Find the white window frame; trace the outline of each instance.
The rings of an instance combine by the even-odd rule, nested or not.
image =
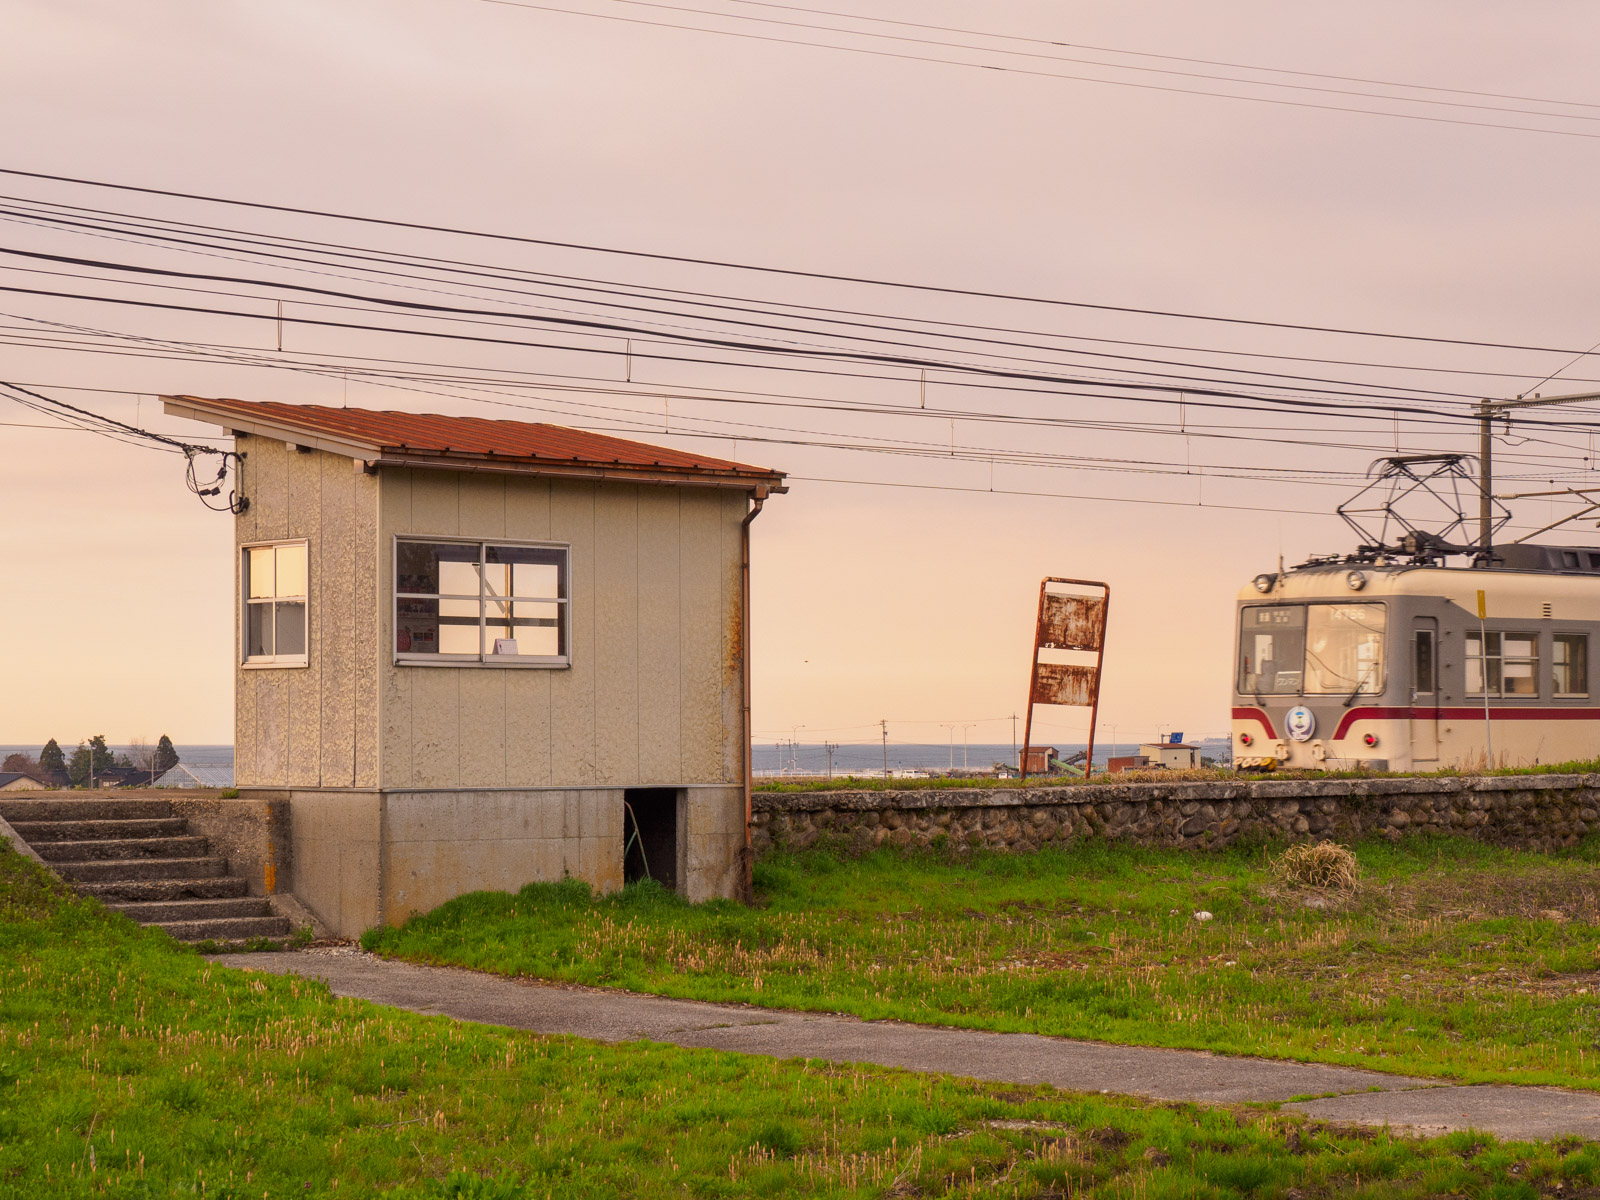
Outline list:
[[[1551,667],[1552,697],[1562,699],[1585,698],[1589,696],[1588,676],[1590,668],[1589,661],[1589,635],[1585,632],[1574,632],[1560,631],[1552,634],[1550,659]],[[1562,691],[1557,686],[1558,680],[1557,667],[1564,665],[1570,669],[1571,663],[1562,664],[1557,661],[1557,645],[1564,640],[1570,643],[1579,641],[1583,644],[1584,674],[1584,688],[1580,691]]]
[[[1537,632],[1524,629],[1495,629],[1486,631],[1486,638],[1497,638],[1499,649],[1493,654],[1488,654],[1484,631],[1470,628],[1464,632],[1463,649],[1463,695],[1481,700],[1488,686],[1489,662],[1499,664],[1499,681],[1497,689],[1487,691],[1487,698],[1529,702],[1540,699],[1540,644]],[[1506,664],[1528,665],[1530,673],[1517,678],[1531,678],[1534,683],[1534,691],[1521,693],[1506,690]],[[1532,648],[1532,655],[1511,655],[1506,653],[1505,644],[1508,638],[1529,642]],[[1480,682],[1483,686],[1474,691],[1470,686],[1470,663],[1479,663]],[[1474,639],[1478,639],[1478,653],[1474,654],[1471,648]]]
[[[392,660],[395,666],[514,669],[518,668],[561,669],[570,667],[572,662],[571,620],[572,550],[570,543],[496,538],[471,538],[455,536],[410,533],[393,535],[391,541],[391,624],[388,635]],[[481,566],[490,547],[559,551],[565,559],[561,572],[567,594],[552,598],[532,597],[532,602],[557,604],[560,623],[560,644],[567,649],[563,655],[497,655],[483,651],[489,599],[485,589],[484,572],[479,572],[479,611],[480,653],[474,654],[413,653],[399,651],[395,646],[400,617],[399,606],[401,598],[433,598],[431,594],[401,592],[399,585],[399,545],[405,542],[478,546]]]
[[[263,669],[309,667],[310,611],[309,593],[311,589],[312,567],[308,538],[291,538],[240,543],[237,569],[239,593],[238,617],[239,623],[238,638],[240,666],[244,669]],[[294,655],[252,656],[248,655],[249,635],[249,613],[252,603],[249,592],[248,558],[252,549],[276,548],[282,546],[302,546],[306,552],[307,595],[274,597],[273,604],[280,600],[298,601],[302,604],[306,623],[304,643],[306,648],[302,653]]]

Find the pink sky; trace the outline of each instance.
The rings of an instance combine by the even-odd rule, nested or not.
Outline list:
[[[466,0],[144,3],[12,0],[0,45],[3,166],[576,242],[1117,305],[1581,350],[1600,339],[1592,197],[1600,180],[1600,141],[1246,103],[740,40]],[[973,722],[972,741],[1005,741],[1022,702],[1037,581],[1047,573],[1107,579],[1114,592],[1102,722],[1124,742],[1166,726],[1204,734],[1226,729],[1233,593],[1285,556],[1350,548],[1331,508],[1351,489],[1344,474],[1324,485],[999,465],[993,486],[1075,498],[991,495],[988,465],[663,434],[660,440],[785,469],[798,478],[755,524],[755,726],[762,741],[800,726],[802,740],[871,740],[882,717],[897,741],[944,741],[943,722]],[[21,407],[3,407],[0,428],[0,600],[9,633],[0,741],[172,735],[180,743],[231,740],[232,573],[228,520],[195,503],[170,456],[49,428]],[[850,12],[1160,53],[1600,104],[1591,69],[1600,11],[1584,3],[1048,4],[841,2]],[[393,249],[467,252],[527,268],[595,268],[638,283],[745,290],[768,298],[1089,336],[1508,373],[1501,379],[1281,363],[1282,371],[1508,395],[1562,365],[1559,355],[1338,338],[789,281],[365,229],[358,235]],[[1093,419],[1164,421],[1161,432],[1011,427],[673,403],[670,419],[807,430],[806,437],[884,437],[1168,464],[1358,472],[1395,440],[1393,425],[1185,412],[1186,429],[1223,422],[1281,443],[1181,436],[1177,408],[1041,396],[1025,400],[934,381],[929,402]],[[0,376],[172,434],[206,432],[157,415],[163,391],[587,422],[587,400],[627,409],[644,429],[669,419],[659,398],[561,393],[558,404],[492,415],[472,401],[256,367],[106,356],[0,343]],[[268,326],[0,293],[0,326],[45,319],[143,335],[271,348]],[[296,348],[558,371],[567,358],[295,330]],[[830,398],[917,404],[916,378],[862,385],[679,366],[646,381],[681,388],[826,389]],[[1574,478],[1590,448],[1587,434],[1557,433],[1557,445],[1504,443],[1508,473]],[[0,245],[133,258],[129,249],[0,221]],[[94,205],[107,196],[0,177],[0,192]],[[1470,448],[1436,427],[1400,427],[1407,451]],[[218,210],[113,197],[109,206],[218,221]],[[652,19],[688,19],[611,0],[571,0],[562,7]],[[1080,740],[1082,714],[1041,713],[1044,739]],[[42,286],[17,260],[0,257],[0,285]],[[1549,125],[1549,120],[1440,109],[1459,118]],[[1596,372],[1579,366],[1547,390],[1580,390]],[[845,485],[820,478],[935,485],[964,491]],[[1543,502],[1517,510],[1524,525],[1547,520]],[[782,13],[708,0],[719,11]]]

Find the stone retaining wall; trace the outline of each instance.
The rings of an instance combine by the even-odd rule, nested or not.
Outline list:
[[[880,845],[925,847],[935,843],[1019,852],[1091,838],[1145,845],[1210,849],[1236,842],[1328,839],[1348,841],[1375,833],[1394,838],[1415,830],[1458,833],[1506,846],[1546,850],[1574,844],[1600,821],[1600,774],[1458,778],[1400,778],[1108,784],[1034,788],[756,793],[753,798],[753,844],[758,855],[778,847],[799,850],[824,842],[859,854]]]

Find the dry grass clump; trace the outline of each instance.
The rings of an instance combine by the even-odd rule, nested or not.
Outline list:
[[[1359,865],[1353,852],[1345,846],[1327,841],[1312,844],[1300,844],[1289,847],[1271,865],[1272,874],[1283,884],[1341,891],[1353,891],[1359,883]]]

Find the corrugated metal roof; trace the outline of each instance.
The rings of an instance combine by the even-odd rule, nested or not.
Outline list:
[[[216,418],[236,417],[255,425],[325,437],[374,450],[376,457],[437,458],[509,465],[585,467],[649,474],[704,475],[781,485],[782,472],[551,424],[375,410],[173,395],[166,399]]]

